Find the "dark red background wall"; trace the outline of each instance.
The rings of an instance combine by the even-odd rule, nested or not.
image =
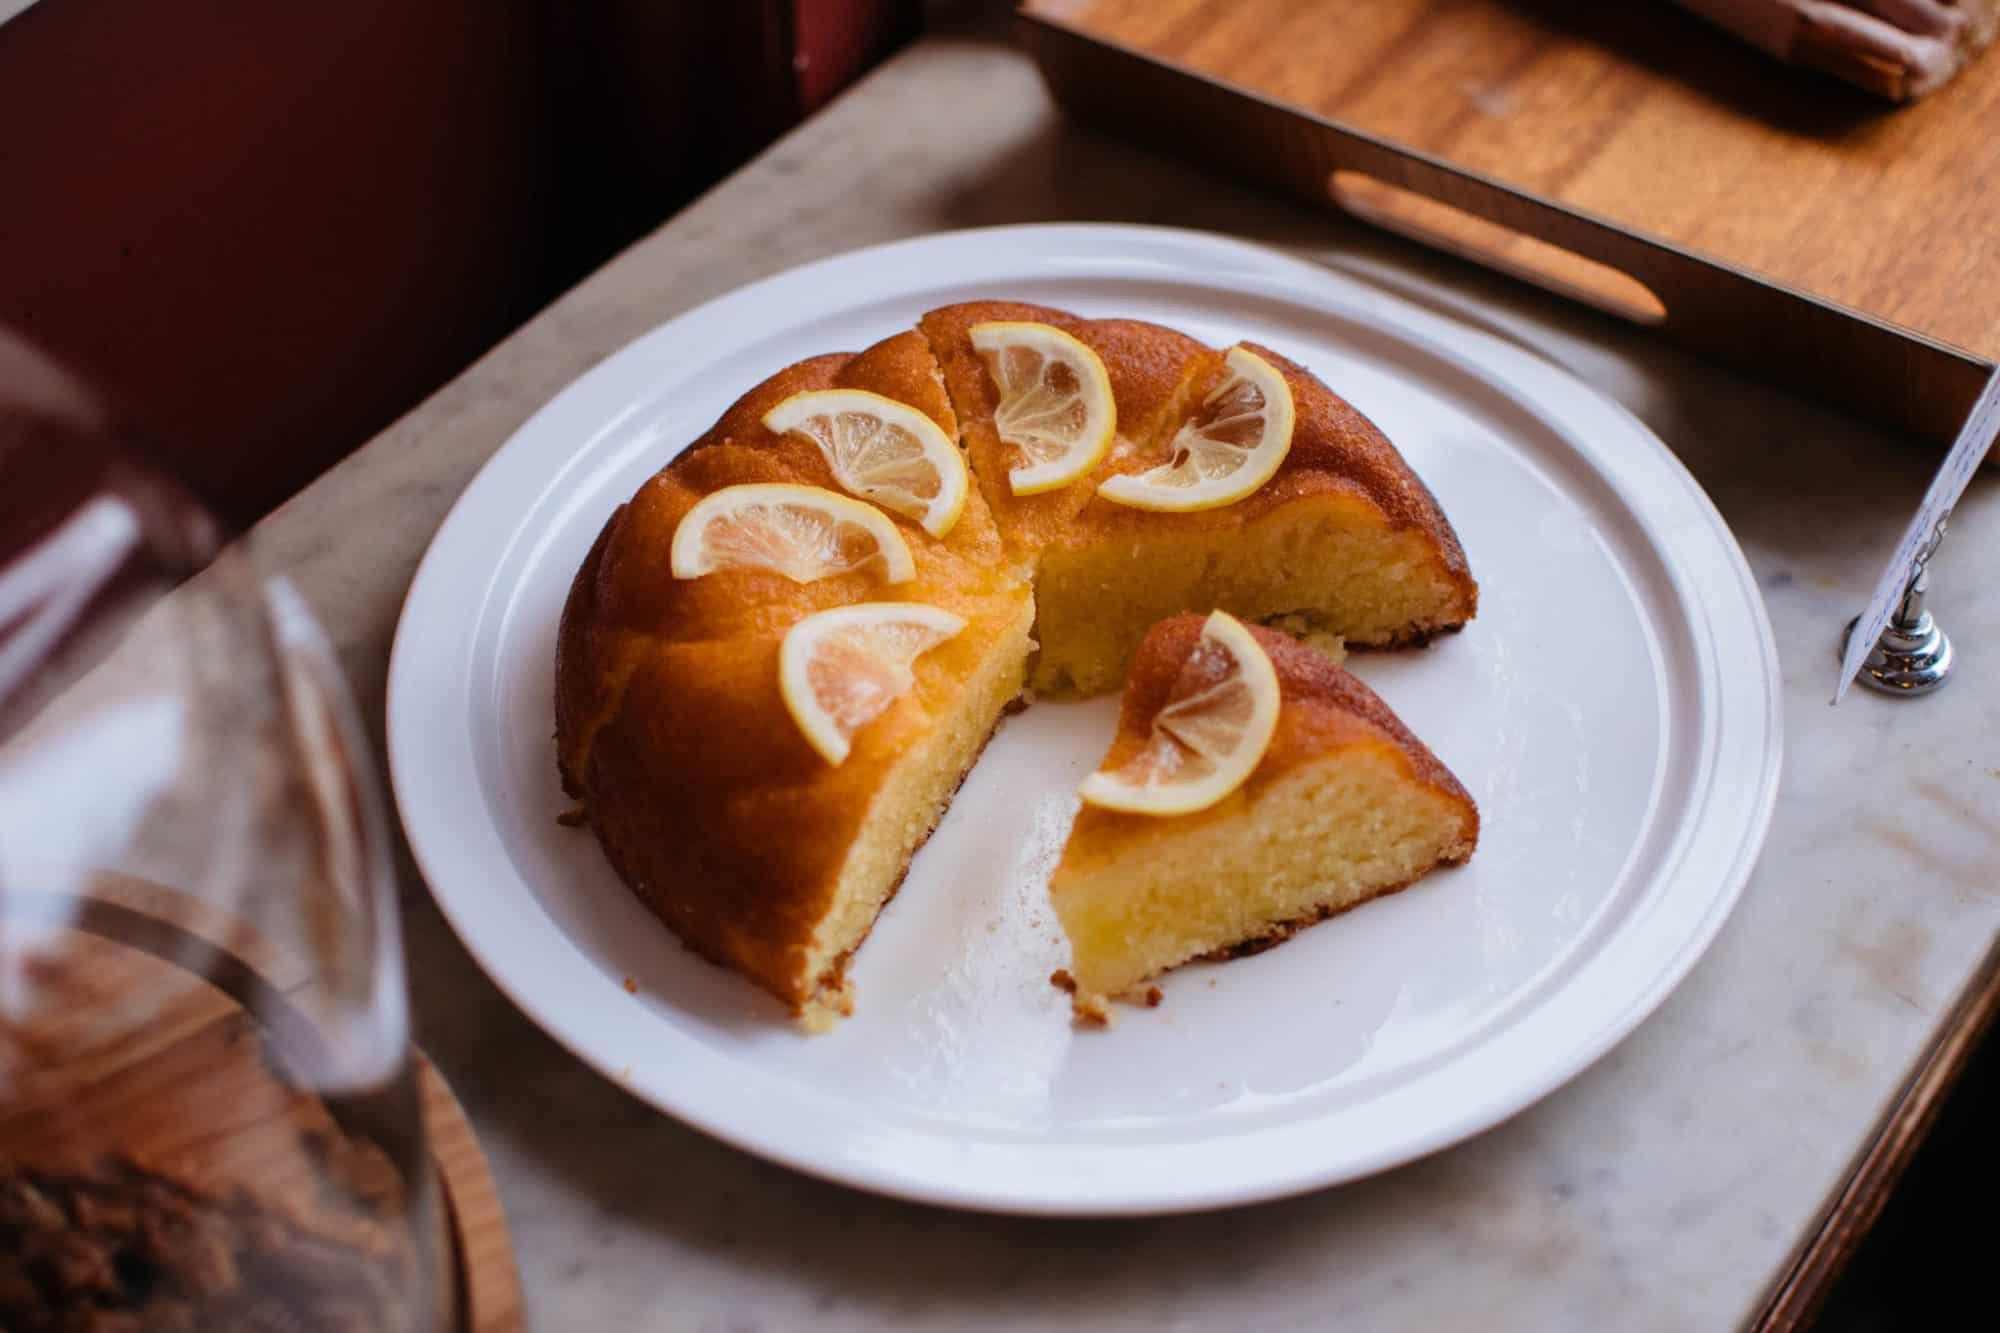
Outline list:
[[[915,29],[915,0],[752,0],[741,5],[635,0],[43,0],[0,28],[0,320],[65,362],[152,441],[186,482],[240,522],[261,513],[420,399],[570,282],[795,120]]]

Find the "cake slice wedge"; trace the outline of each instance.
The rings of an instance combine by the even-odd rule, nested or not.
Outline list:
[[[1233,791],[1190,813],[1161,816],[1084,804],[1050,883],[1053,906],[1072,947],[1072,962],[1055,980],[1070,990],[1079,1020],[1108,1022],[1112,999],[1141,1000],[1148,980],[1191,959],[1237,957],[1276,944],[1306,926],[1411,884],[1439,866],[1462,863],[1472,855],[1479,836],[1479,813],[1466,789],[1368,687],[1322,654],[1275,631],[1254,627],[1248,631],[1275,671],[1280,698],[1276,724],[1257,764]],[[1194,692],[1214,686],[1189,664],[1204,651],[1204,618],[1186,614],[1164,621],[1148,632],[1135,657],[1115,738],[1098,773],[1120,773],[1159,742],[1155,721]]]

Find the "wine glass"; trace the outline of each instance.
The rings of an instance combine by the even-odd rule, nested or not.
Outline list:
[[[55,371],[0,334],[0,644],[0,1330],[442,1332],[459,1318],[445,1210],[427,1152],[413,1057],[384,808],[339,670],[303,602],[284,582],[261,577],[247,543],[218,547],[215,523],[143,461]]]

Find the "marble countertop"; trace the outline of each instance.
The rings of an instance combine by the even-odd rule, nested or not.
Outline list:
[[[1714,948],[1660,1012],[1596,1066],[1528,1112],[1470,1143],[1363,1183],[1257,1208],[1169,1219],[1054,1222],[959,1214],[875,1198],[800,1176],[726,1148],[652,1111],[557,1048],[487,982],[444,925],[405,857],[402,884],[418,1036],[471,1111],[508,1207],[534,1327],[741,1331],[787,1329],[1717,1329],[1754,1316],[2000,927],[2000,638],[2000,484],[1976,482],[1935,565],[1932,606],[1957,639],[1963,679],[1921,703],[1858,694],[1829,711],[1834,644],[1926,483],[1936,456],[1681,357],[1626,326],[1353,224],[1238,190],[1065,124],[1024,55],[981,37],[932,37],[910,50],[568,294],[255,530],[260,560],[293,579],[326,623],[379,740],[389,642],[410,576],[434,529],[470,476],[530,413],[577,374],[655,324],[733,286],[814,257],[938,229],[1018,221],[1106,219],[1208,228],[1269,243],[1485,328],[1566,366],[1630,407],[1682,456],[1734,527],[1763,586],[1780,645],[1788,722],[1785,782],[1762,864]]]

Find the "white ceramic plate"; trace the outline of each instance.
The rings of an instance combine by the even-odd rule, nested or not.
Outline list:
[[[388,733],[395,788],[411,845],[444,913],[496,983],[557,1040],[655,1106],[742,1148],[860,1187],[938,1203],[1050,1214],[1167,1212],[1255,1201],[1350,1179],[1415,1158],[1496,1124],[1577,1074],[1658,1005],[1719,929],[1749,872],[1773,807],[1780,753],[1774,646],[1758,592],[1730,533],[1693,480],[1642,424],[1593,390],[1531,354],[1261,248],[1191,232],[1112,226],[1033,226],[942,234],[839,256],[756,283],[670,321],[583,375],[522,427],[470,485],[437,534],[409,592],[390,665]],[[1113,1031],[1075,1031],[1048,975],[1065,957],[1043,887],[1073,811],[1072,792],[1109,740],[1116,704],[1038,705],[1005,724],[856,959],[857,1014],[828,1037],[801,1037],[758,990],[687,952],[614,878],[589,834],[562,828],[552,749],[552,656],[559,611],[574,572],[608,513],[750,385],[790,361],[892,335],[930,307],[987,294],[1164,322],[1217,345],[1251,337],[1302,361],[1376,420],[1433,488],[1458,528],[1483,591],[1478,620],[1420,653],[1359,655],[1352,664],[1465,782],[1485,817],[1476,858],[1249,959],[1172,973],[1159,1009],[1125,1011]]]

